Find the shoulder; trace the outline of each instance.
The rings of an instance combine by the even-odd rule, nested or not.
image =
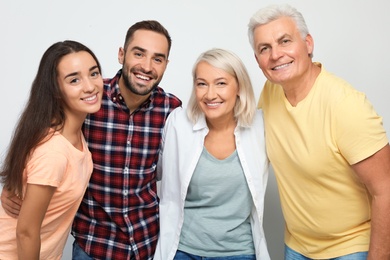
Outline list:
[[[176,135],[185,136],[186,139],[191,138],[194,130],[194,126],[190,119],[188,118],[187,114],[187,110],[181,107],[178,107],[171,112],[167,119],[167,120],[165,124],[164,132],[169,135]]]
[[[66,142],[65,138],[56,132],[52,137],[37,147],[36,148],[31,155],[28,165],[31,167],[36,167],[39,165],[44,165],[48,168],[59,167],[61,164],[64,168],[68,164],[69,160],[69,155],[70,153],[68,145]]]
[[[115,86],[119,81],[120,78],[122,74],[122,70],[121,69],[119,70],[118,71],[114,77],[110,78],[104,78],[103,80],[105,87],[106,88],[110,88],[111,86]]]
[[[268,105],[281,102],[283,99],[284,94],[282,86],[271,82],[272,81],[266,80],[266,81],[261,92],[259,103],[259,107],[267,109]]]
[[[165,124],[170,124],[175,125],[187,122],[189,122],[188,119],[187,114],[185,109],[181,107],[177,107],[170,113],[167,119],[167,123]]]
[[[55,157],[61,158],[59,157],[67,158],[70,153],[71,153],[70,148],[71,145],[67,139],[62,136],[59,132],[54,132],[54,134],[53,135],[52,132],[48,134],[46,141],[41,144],[34,150],[34,154],[37,156],[44,156],[52,158]]]
[[[315,104],[326,109],[331,112],[329,115],[333,115],[333,119],[345,120],[347,118],[355,118],[356,119],[372,109],[369,101],[364,93],[356,89],[347,81],[333,74],[326,71],[322,71],[316,83],[313,98]],[[361,115],[357,115],[357,113],[361,113]]]
[[[179,107],[182,105],[182,102],[178,97],[171,93],[166,92],[160,87],[156,87],[156,88],[152,95],[153,102],[157,105],[158,105],[171,108],[172,109]]]
[[[254,119],[254,121],[263,121],[263,110],[259,108],[257,110],[256,108]]]
[[[319,75],[315,84],[317,88],[321,93],[321,97],[327,97],[331,100],[338,102],[343,101],[344,98],[348,97],[357,98],[361,98],[364,94],[356,89],[348,82],[344,79],[326,70],[322,67],[320,75]]]
[[[263,130],[264,126],[263,125],[264,121],[263,114],[263,110],[261,109],[256,109],[252,124],[250,128],[257,130]]]
[[[56,132],[50,131],[44,140],[44,142],[40,145],[38,146],[36,150],[46,150],[51,149],[55,151],[60,150],[62,150],[63,147],[66,146],[65,140],[66,140],[59,132],[55,131]]]

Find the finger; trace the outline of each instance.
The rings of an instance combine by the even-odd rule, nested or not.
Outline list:
[[[19,207],[21,206],[22,202],[22,200],[17,196],[13,193],[12,193],[8,190],[4,188],[3,187],[1,194],[1,203],[4,204],[8,204],[6,205],[13,203],[19,205]]]
[[[1,196],[1,203],[3,208],[6,213],[7,214],[12,217],[16,219],[19,214],[20,208],[21,208],[22,200],[15,195],[9,192],[5,189],[3,189],[0,198]]]
[[[14,204],[14,208],[20,209],[20,208],[22,204],[22,200],[18,197],[16,195],[8,197],[9,200]]]
[[[2,201],[2,205],[4,209],[10,211],[15,212],[20,211],[21,206],[21,202],[19,200],[13,199],[7,198],[9,199],[3,200]]]
[[[8,215],[13,218],[18,218],[19,210],[15,210],[17,211],[13,210],[9,211],[4,208],[4,210],[6,213]]]
[[[14,218],[18,218],[17,217],[20,211],[21,206],[17,204],[13,203],[8,203],[12,200],[6,201],[2,200],[2,206],[7,215],[8,215]]]

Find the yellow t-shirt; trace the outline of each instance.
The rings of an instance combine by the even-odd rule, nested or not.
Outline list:
[[[53,137],[43,144],[36,148],[30,159],[24,172],[24,178],[29,184],[49,185],[57,188],[51,200],[41,227],[41,244],[40,259],[61,259],[63,250],[70,232],[71,225],[84,193],[87,186],[93,169],[92,157],[83,138],[83,151],[78,150],[72,145],[60,134],[57,131]],[[17,220],[8,216],[0,205],[0,259],[12,260],[17,258],[16,231]]]
[[[285,97],[282,87],[267,81],[260,97],[259,104],[264,113],[267,153],[276,175],[284,217],[286,222],[285,243],[293,249],[308,257],[319,259],[330,258],[355,252],[368,250],[370,232],[371,198],[365,186],[361,184],[350,166],[372,155],[385,146],[388,142],[382,123],[382,118],[378,116],[364,94],[354,89],[345,81],[329,73],[322,68],[316,81],[306,98],[293,107]]]

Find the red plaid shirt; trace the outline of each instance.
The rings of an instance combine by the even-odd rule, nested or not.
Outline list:
[[[120,93],[118,84],[121,73],[121,69],[114,78],[105,80],[104,92],[102,106],[98,112],[87,117],[83,127],[84,134],[93,157],[94,169],[87,189],[73,223],[72,234],[80,247],[93,258],[100,259],[134,259],[141,260],[152,259],[157,241],[159,229],[158,210],[158,199],[156,189],[156,166],[159,152],[162,129],[169,113],[175,108],[181,105],[181,101],[173,95],[165,92],[159,86],[152,92],[150,98],[131,115]]]

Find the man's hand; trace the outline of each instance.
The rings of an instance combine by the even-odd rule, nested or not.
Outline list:
[[[1,194],[1,203],[4,210],[8,215],[14,218],[17,218],[19,214],[21,208],[22,202],[23,201],[14,194],[11,194],[9,191],[4,188],[3,187]]]

